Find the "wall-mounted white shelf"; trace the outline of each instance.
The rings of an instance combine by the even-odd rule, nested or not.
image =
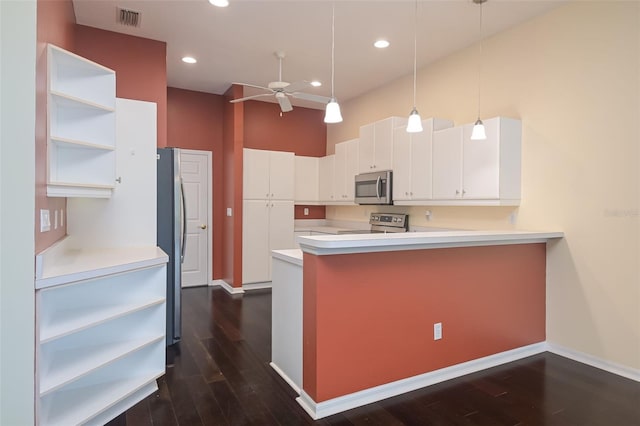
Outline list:
[[[50,44],[48,50],[48,152],[47,195],[57,197],[109,197],[115,185],[116,142],[115,129],[116,118],[115,111],[115,72],[105,67]]]

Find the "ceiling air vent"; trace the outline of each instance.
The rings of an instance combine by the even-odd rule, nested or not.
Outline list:
[[[140,22],[141,16],[140,12],[135,11],[122,8],[117,8],[117,22],[122,25],[134,27],[140,27]]]

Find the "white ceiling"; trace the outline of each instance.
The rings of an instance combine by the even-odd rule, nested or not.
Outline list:
[[[318,80],[324,82],[321,88],[309,88],[306,92],[329,96],[331,76],[331,0],[230,0],[230,6],[224,9],[211,6],[207,0],[73,0],[77,23],[103,29],[167,42],[167,78],[168,86],[223,95],[233,81],[264,85],[278,79],[278,63],[273,52],[282,50],[286,55],[283,66],[283,81]],[[345,101],[413,72],[413,30],[415,2],[411,0],[335,0],[335,94],[339,101]],[[418,0],[418,68],[479,41],[479,7],[470,0]],[[566,2],[558,0],[489,0],[483,7],[483,37],[489,36],[544,13]],[[139,28],[126,27],[116,22],[117,6],[141,12],[141,24]],[[372,47],[377,38],[387,38],[392,46],[382,50]],[[186,55],[197,57],[199,63],[192,65],[182,63],[181,58]],[[324,107],[320,105],[295,101],[294,105]],[[245,91],[249,95],[257,92]]]

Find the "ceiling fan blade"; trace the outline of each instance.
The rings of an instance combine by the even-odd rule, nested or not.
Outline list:
[[[297,81],[299,82],[292,83],[288,85],[284,88],[284,92],[289,93],[293,93],[298,91],[302,89],[309,88],[310,86],[310,82],[306,81]]]
[[[296,92],[288,94],[294,98],[315,102],[327,104],[330,100],[330,98],[328,97],[317,95],[299,92]]]
[[[267,93],[269,94],[262,94],[254,95],[236,99],[230,100],[230,103],[235,103],[244,101],[261,97],[270,96],[272,96],[272,93]]]
[[[293,109],[292,105],[290,101],[286,95],[282,94],[282,96],[276,96],[282,112],[288,112],[292,110]]]
[[[234,82],[231,84],[236,85],[240,85],[245,86],[268,91],[273,92],[272,89],[271,89],[267,87],[256,85],[246,83],[242,83]]]

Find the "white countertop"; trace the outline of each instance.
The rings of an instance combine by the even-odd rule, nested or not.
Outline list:
[[[356,234],[336,235],[296,236],[296,241],[304,252],[322,255],[411,250],[458,247],[515,244],[544,243],[551,239],[563,238],[564,234],[560,232],[517,231],[446,231],[414,232],[390,234]]]
[[[302,266],[303,262],[303,254],[302,250],[298,249],[288,249],[286,250],[274,250],[270,253],[272,253],[272,257],[286,262],[291,263]]]
[[[141,247],[108,248],[94,249],[78,249],[69,246],[67,237],[36,256],[36,289],[44,288],[66,283],[95,278],[135,269],[160,265],[168,262],[168,256],[159,248],[155,246]]]

